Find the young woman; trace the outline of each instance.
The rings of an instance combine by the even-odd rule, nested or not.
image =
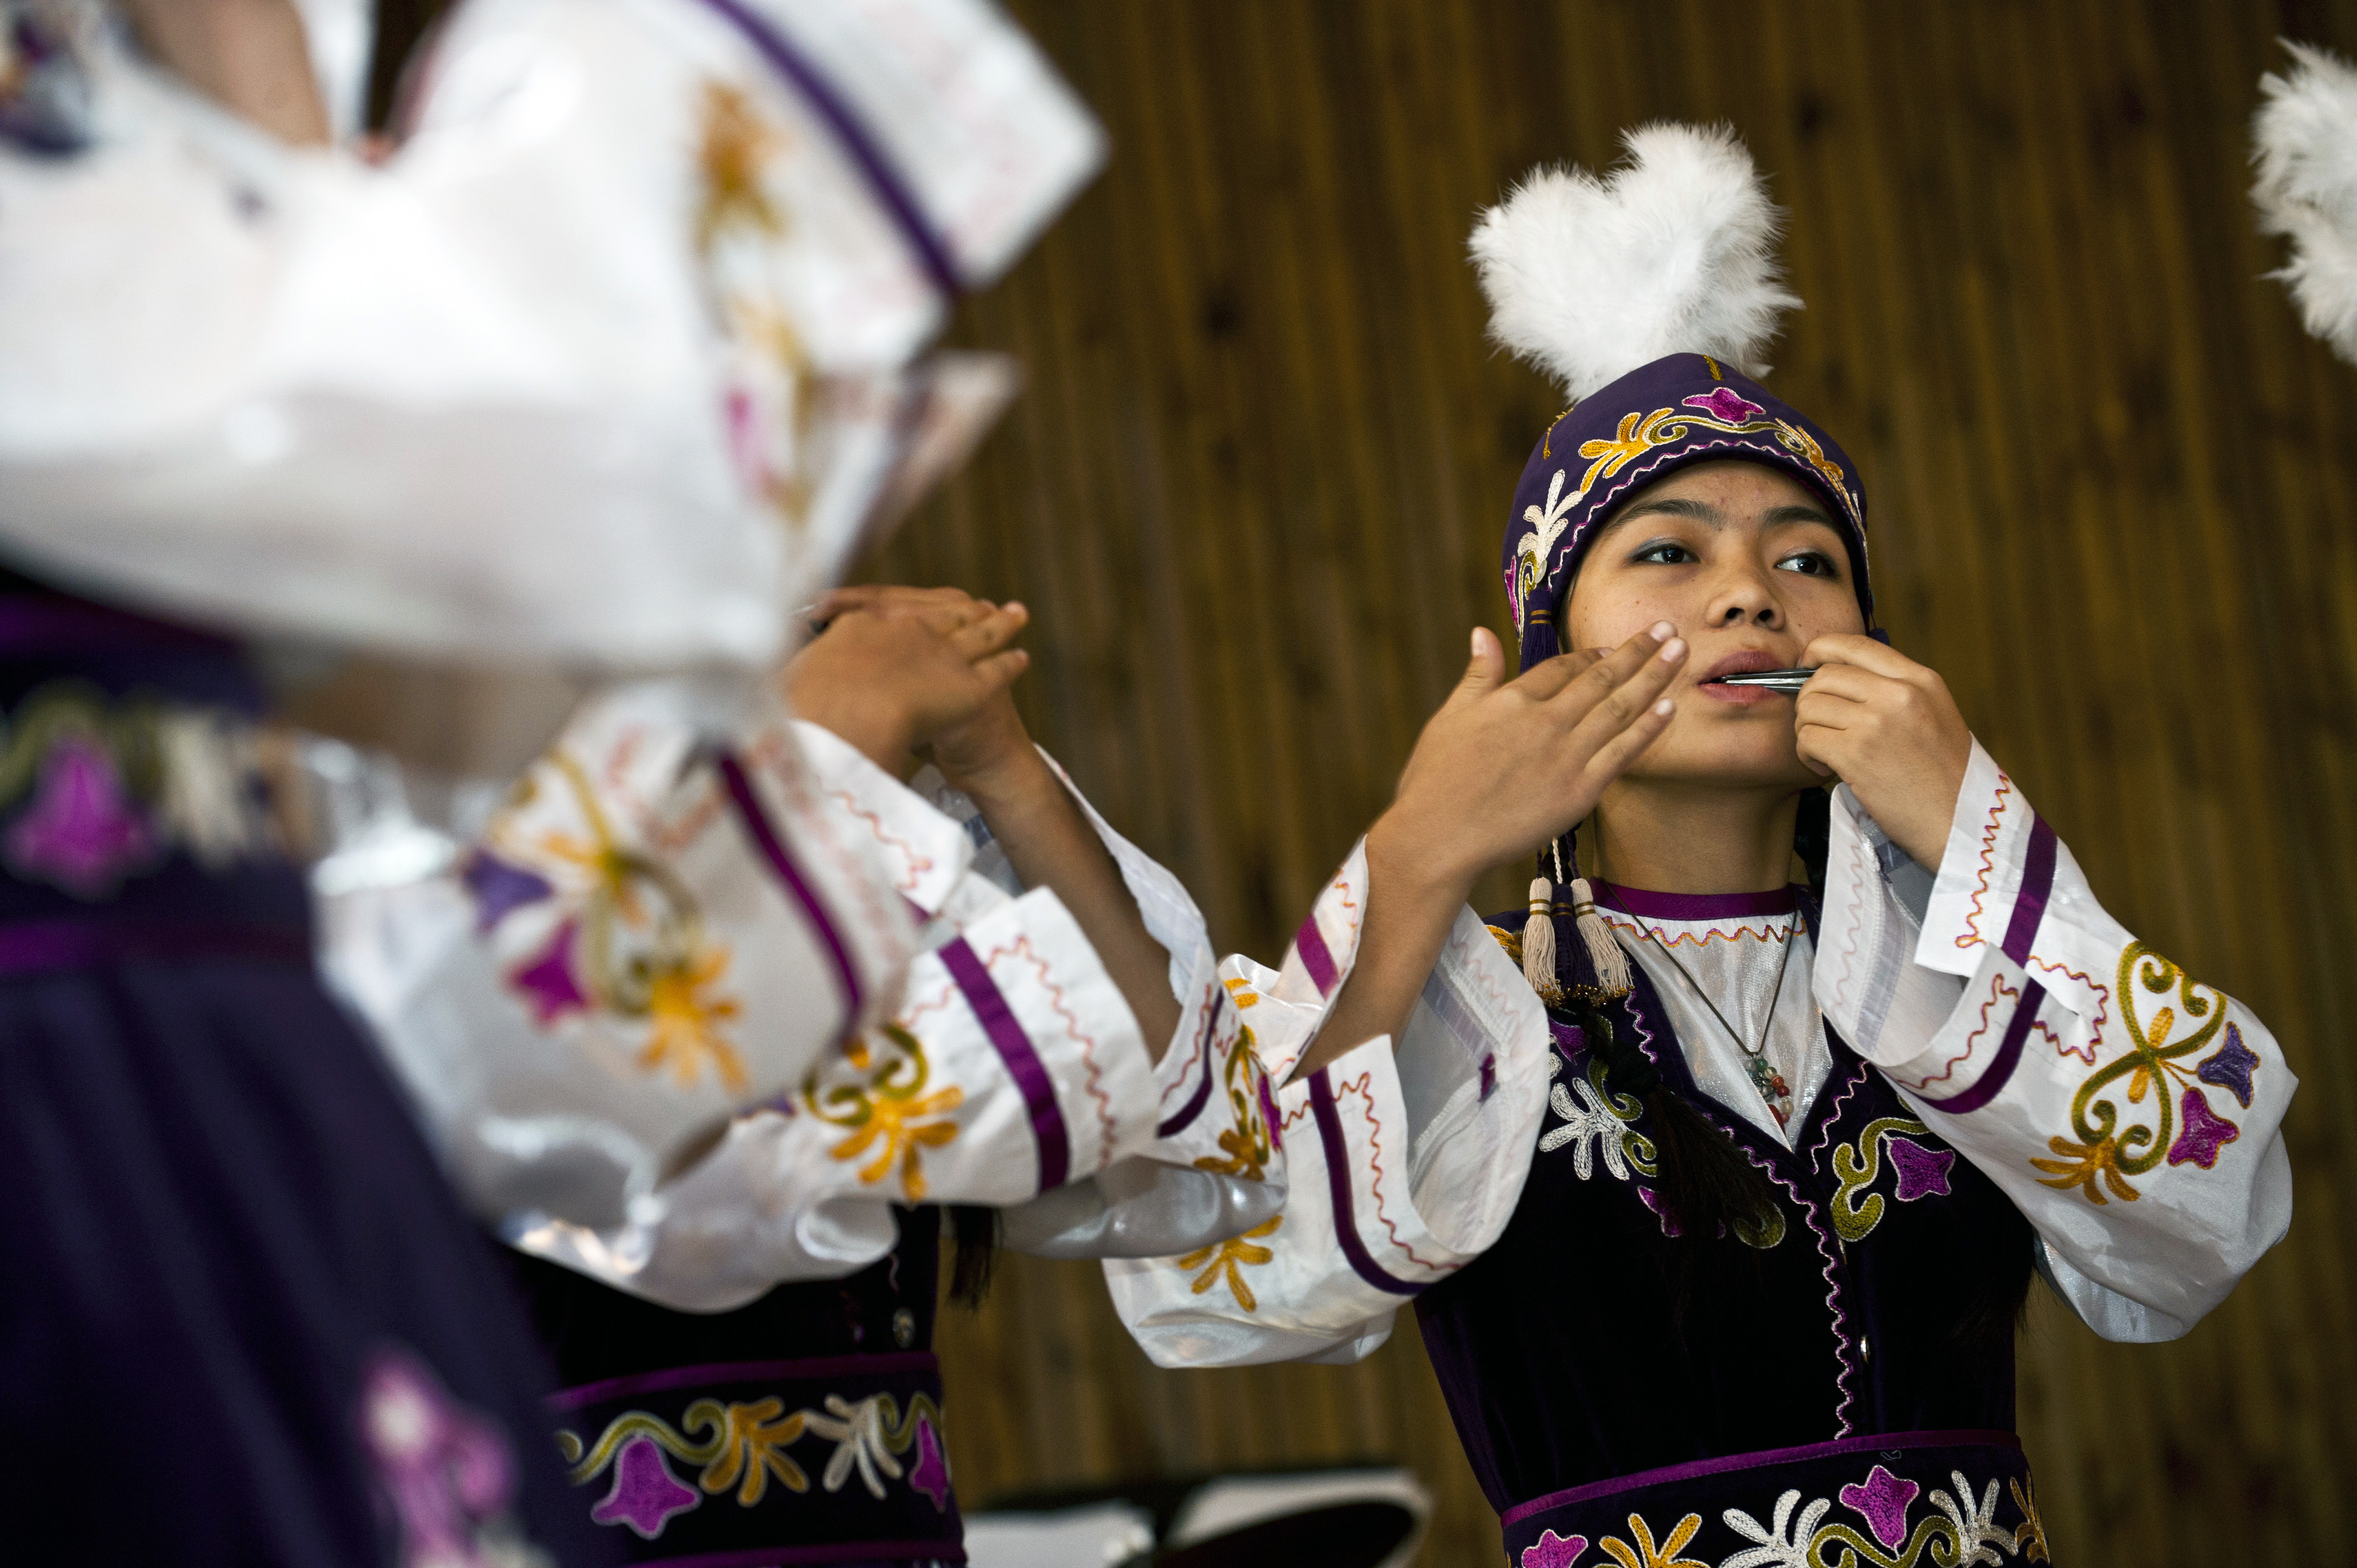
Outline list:
[[[2214,1305],[2288,1224],[2289,1171],[2276,1129],[2295,1081],[2263,1025],[2114,923],[2051,831],[1976,741],[1937,674],[1874,638],[1862,485],[1833,439],[1741,371],[1782,303],[1766,252],[1773,218],[1732,139],[1660,126],[1630,138],[1637,161],[1609,180],[1545,175],[1490,217],[1475,241],[1502,338],[1564,371],[1578,402],[1545,431],[1517,489],[1504,561],[1524,672],[1510,682],[1485,632],[1462,685],[1426,729],[1387,810],[1318,902],[1280,972],[1232,961],[1227,973],[1280,1093],[1292,1177],[1286,1212],[1262,1231],[1188,1258],[1107,1265],[1117,1305],[1152,1355],[1168,1365],[1356,1356],[1383,1340],[1397,1306],[1412,1299],[1462,1439],[1521,1568],[2041,1562],[2048,1552],[2014,1423],[2013,1324],[2033,1268],[2101,1335],[2128,1341],[2173,1337]],[[1485,866],[1543,844],[1531,909],[1483,929],[1462,902]],[[1797,666],[1814,670],[1796,697],[1722,678]]]

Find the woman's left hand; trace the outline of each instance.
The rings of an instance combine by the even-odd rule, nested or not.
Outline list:
[[[1973,735],[1939,673],[1861,634],[1816,638],[1803,654],[1803,664],[1818,668],[1795,700],[1799,757],[1820,773],[1840,778],[1887,834],[1922,866],[1939,866],[1973,746]]]

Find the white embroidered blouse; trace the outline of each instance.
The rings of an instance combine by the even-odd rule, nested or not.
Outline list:
[[[2139,942],[2103,910],[2070,853],[1976,744],[1942,864],[1930,875],[1889,843],[1846,788],[1835,793],[1823,932],[1801,936],[1767,1041],[1766,1059],[1792,1094],[1785,1120],[1798,1126],[1828,1069],[1819,1014],[1886,1077],[1933,1130],[1994,1179],[2034,1228],[2038,1268],[2090,1327],[2112,1340],[2164,1340],[2187,1332],[2287,1229],[2292,1181],[2278,1127],[2297,1082],[2271,1034],[2248,1010]],[[1398,1306],[1487,1250],[1512,1215],[1548,1117],[1552,1052],[1544,1015],[1514,963],[1466,909],[1401,1037],[1367,1040],[1277,1095],[1291,1176],[1286,1210],[1255,1232],[1188,1257],[1107,1262],[1115,1306],[1149,1354],[1166,1366],[1357,1359],[1387,1338]],[[1664,939],[1737,1032],[1761,1027],[1790,918],[1744,922],[1757,930],[1612,910],[1607,914],[1674,1016],[1681,1043],[1706,1091],[1763,1129],[1783,1136],[1742,1050],[1640,927]],[[1361,846],[1321,897],[1278,971],[1230,958],[1225,969],[1272,1077],[1282,1082],[1316,1035],[1351,965],[1370,889]],[[1556,1117],[1575,1128],[1584,1109],[1566,1095]],[[1495,1084],[1477,1108],[1471,1085]]]

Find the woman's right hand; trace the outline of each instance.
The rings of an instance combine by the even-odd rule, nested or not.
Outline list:
[[[1578,650],[1555,657],[1508,682],[1502,648],[1486,628],[1473,631],[1471,660],[1463,680],[1426,726],[1402,774],[1396,799],[1369,834],[1369,855],[1455,907],[1487,868],[1534,852],[1590,814],[1605,789],[1667,727],[1674,707],[1663,694],[1687,659],[1688,646],[1665,621],[1609,651]]]

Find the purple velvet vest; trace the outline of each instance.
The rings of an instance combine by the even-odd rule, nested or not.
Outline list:
[[[2004,1520],[1922,1525],[1952,1533],[2029,1530],[2035,1516],[2013,1428],[2013,1359],[2007,1315],[2030,1266],[2030,1229],[1994,1184],[1916,1119],[1881,1074],[1833,1037],[1834,1068],[1789,1150],[1698,1090],[1642,971],[1632,995],[1602,1010],[1614,1030],[1652,1057],[1668,1088],[1705,1112],[1770,1176],[1778,1206],[1732,1238],[1673,1239],[1652,1193],[1651,1120],[1638,1101],[1613,1094],[1593,1046],[1576,1027],[1556,1026],[1559,1069],[1519,1208],[1496,1246],[1417,1301],[1424,1337],[1474,1471],[1507,1524],[1509,1557],[1524,1568],[1571,1568],[1570,1543],[1628,1535],[1638,1513],[1659,1541],[1697,1518],[1682,1550],[1710,1562],[1763,1541],[1721,1517],[1736,1509],[1767,1527],[1785,1490],[1829,1499],[1811,1529],[1900,1530],[1902,1546],[1965,1472],[1975,1509],[1992,1483]]]

